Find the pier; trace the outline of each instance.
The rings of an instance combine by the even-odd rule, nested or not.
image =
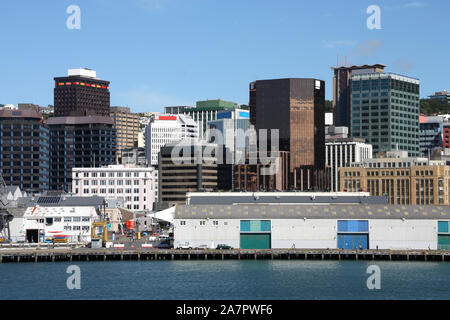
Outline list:
[[[206,249],[200,249],[184,250],[140,248],[131,250],[95,249],[81,248],[69,248],[21,249],[11,248],[9,249],[0,249],[0,263],[39,262],[51,262],[102,261],[126,261],[133,260],[137,261],[160,260],[272,260],[344,260],[387,261],[433,261],[446,262],[450,261],[450,251],[444,250],[349,250],[327,249],[273,249],[261,250],[239,249],[226,250]]]

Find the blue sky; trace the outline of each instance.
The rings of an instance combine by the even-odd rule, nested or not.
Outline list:
[[[326,97],[332,99],[332,66],[336,65],[338,55],[342,62],[346,55],[349,64],[363,64],[380,63],[387,65],[386,71],[408,75],[421,80],[421,96],[425,97],[441,89],[450,89],[450,41],[448,41],[450,0],[415,1],[411,0],[400,1],[356,0],[334,1],[278,0],[71,0],[0,0],[0,103],[4,104],[25,102],[43,105],[53,104],[53,77],[66,75],[68,68],[88,67],[96,70],[99,78],[110,81],[111,105],[128,105],[134,112],[161,111],[168,105],[194,105],[197,100],[220,98],[244,104],[248,104],[248,84],[253,80],[292,77],[318,78],[326,81]],[[81,8],[81,30],[70,30],[66,27],[67,7],[74,4]],[[368,5],[378,5],[381,10],[381,30],[369,30],[366,25]]]

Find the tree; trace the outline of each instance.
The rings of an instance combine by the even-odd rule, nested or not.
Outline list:
[[[436,99],[421,99],[420,102],[420,112],[425,115],[442,114],[446,114],[450,113],[450,103]]]

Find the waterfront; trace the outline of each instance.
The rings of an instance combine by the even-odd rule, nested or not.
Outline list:
[[[448,299],[450,295],[450,268],[448,263],[435,262],[361,261],[309,261],[263,260],[253,261],[226,260],[224,261],[107,261],[40,263],[27,263],[23,264],[9,263],[0,265],[0,299],[183,299],[201,300],[206,299],[254,299],[258,300],[267,299]],[[381,268],[381,290],[367,290],[366,281],[370,275],[366,273],[367,266],[375,264]],[[78,265],[81,270],[81,290],[67,290],[66,282],[70,274],[65,273],[69,265]]]

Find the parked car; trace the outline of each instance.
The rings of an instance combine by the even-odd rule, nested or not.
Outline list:
[[[155,241],[158,239],[154,236],[150,236],[148,240],[151,241]]]
[[[192,249],[192,248],[191,244],[190,246],[188,242],[180,244],[177,246],[177,249]]]
[[[173,246],[169,244],[171,243],[163,242],[165,243],[161,243],[157,245],[157,248],[160,249],[171,249],[172,247]]]
[[[195,248],[196,249],[208,249],[208,246],[205,244],[201,245],[200,245]]]
[[[230,246],[225,244],[218,244],[216,249],[225,250],[230,250],[234,248]]]

